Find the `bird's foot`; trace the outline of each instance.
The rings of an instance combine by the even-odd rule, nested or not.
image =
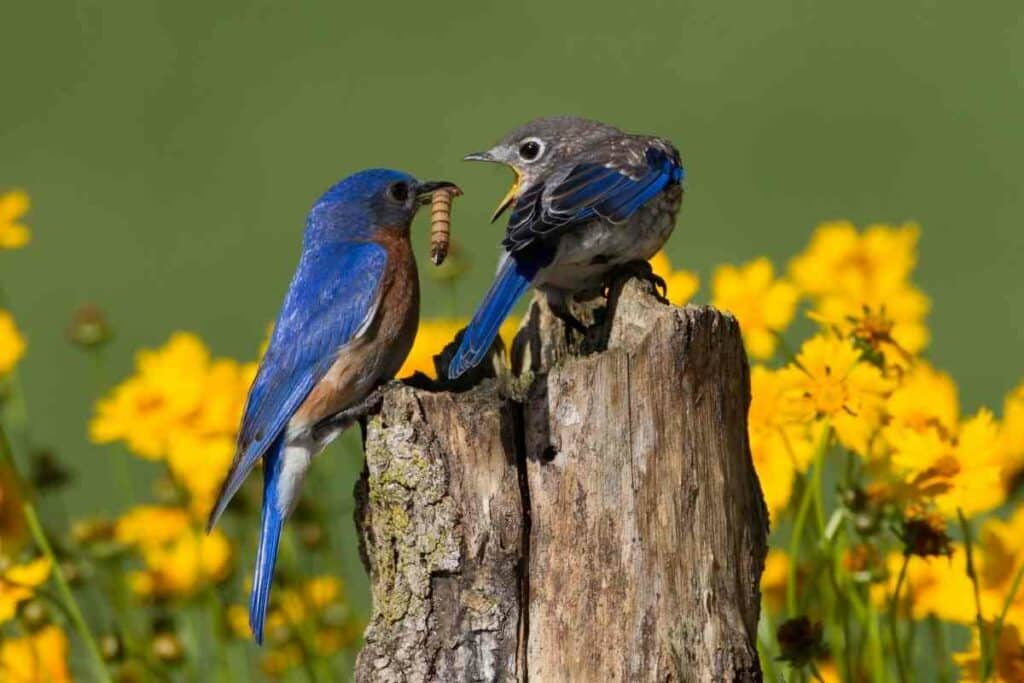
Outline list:
[[[624,277],[635,277],[650,283],[654,289],[654,294],[661,303],[666,304],[670,303],[667,297],[667,284],[665,280],[654,272],[649,262],[641,260],[634,260],[621,265],[614,271],[613,278]]]
[[[587,334],[588,327],[582,322],[572,315],[572,313],[559,307],[551,307],[552,314],[564,323],[568,330],[574,331],[582,335]]]
[[[383,392],[388,384],[383,384],[374,389],[367,397],[357,404],[323,419],[314,426],[313,431],[314,439],[319,440],[332,433],[340,431],[350,426],[353,422],[360,421],[372,412],[379,408],[383,399]]]

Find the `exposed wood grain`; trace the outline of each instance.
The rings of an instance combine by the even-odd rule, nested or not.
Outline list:
[[[403,387],[387,390],[381,411],[367,426],[367,461],[359,519],[373,584],[374,611],[357,667],[357,680],[705,681],[761,679],[754,642],[759,606],[758,584],[766,549],[767,516],[745,438],[750,383],[739,330],[735,320],[708,307],[677,309],[659,302],[644,283],[627,279],[614,285],[607,308],[579,310],[580,317],[595,323],[585,337],[567,335],[561,322],[535,301],[512,352],[520,378],[490,380],[463,394]]]

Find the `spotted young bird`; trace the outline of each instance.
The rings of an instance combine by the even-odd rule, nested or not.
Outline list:
[[[300,260],[279,314],[269,344],[247,398],[236,454],[207,525],[212,528],[261,456],[264,477],[261,527],[250,604],[250,627],[257,643],[262,643],[264,624],[282,525],[298,501],[299,490],[313,457],[352,422],[348,415],[381,384],[394,376],[410,351],[418,325],[419,297],[417,270],[409,239],[410,225],[418,209],[436,188],[456,186],[448,182],[420,182],[411,176],[394,170],[376,169],[358,172],[331,187],[313,206],[307,218]]]
[[[659,250],[672,232],[683,194],[682,183],[684,173],[677,149],[663,138],[629,134],[600,122],[573,117],[538,118],[508,133],[489,151],[467,155],[466,160],[497,162],[511,167],[517,176],[513,186],[499,204],[491,222],[511,206],[512,210],[502,245],[505,250],[494,281],[475,314],[448,369],[452,380],[480,362],[488,351],[500,327],[520,296],[531,284],[546,295],[553,312],[575,328],[580,325],[568,312],[569,297],[587,297],[599,291],[610,271],[627,264],[642,265]]]

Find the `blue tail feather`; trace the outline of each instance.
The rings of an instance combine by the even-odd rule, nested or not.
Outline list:
[[[450,364],[448,371],[448,379],[455,379],[481,362],[491,347],[503,323],[520,297],[527,289],[540,268],[534,259],[506,255],[495,279],[473,317],[463,336],[459,347]]]
[[[278,508],[277,485],[284,459],[284,451],[283,438],[279,437],[264,456],[264,488],[261,527],[250,601],[250,628],[257,644],[262,644],[265,621],[282,528],[286,517]]]

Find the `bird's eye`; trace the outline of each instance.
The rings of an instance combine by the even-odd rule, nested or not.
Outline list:
[[[409,196],[409,185],[403,182],[396,182],[389,186],[388,190],[388,194],[391,199],[399,203],[403,203],[406,202]]]
[[[518,151],[520,157],[525,161],[534,161],[540,156],[543,150],[543,146],[541,142],[534,138],[530,138],[521,142]]]

